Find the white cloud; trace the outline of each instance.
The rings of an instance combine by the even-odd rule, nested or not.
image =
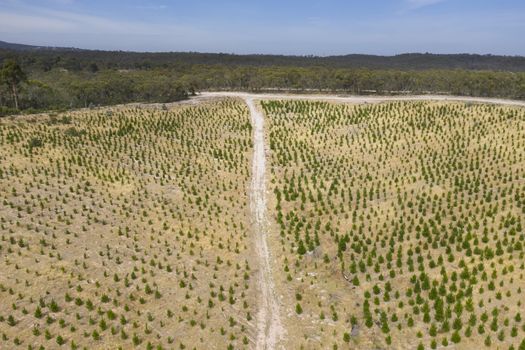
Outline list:
[[[55,18],[48,18],[40,16],[18,14],[16,13],[2,12],[0,15],[0,31],[4,33],[22,32],[43,31],[43,30],[53,32],[59,31],[61,32],[71,30],[72,26],[71,22],[66,21]]]
[[[61,5],[70,5],[74,3],[76,1],[74,0],[49,0],[50,2],[55,3]]]
[[[175,23],[152,23],[136,20],[116,19],[103,16],[86,14],[72,11],[52,10],[47,8],[16,3],[16,6],[2,7],[2,2],[6,0],[0,0],[0,33],[2,40],[38,45],[57,46],[67,46],[96,49],[151,50],[184,50],[188,51],[198,49],[205,51],[212,45],[218,45],[217,36],[227,38],[227,36],[219,34],[220,30],[213,30]],[[18,0],[7,0],[13,2]]]
[[[166,5],[137,5],[132,7],[136,9],[149,10],[163,10],[168,8],[168,6]]]
[[[405,0],[405,2],[407,5],[409,9],[416,9],[432,5],[446,1],[447,0]]]
[[[165,34],[170,32],[176,35],[195,31],[194,29],[174,24],[167,25],[146,23],[146,22],[123,20],[111,19],[103,17],[78,13],[70,11],[54,10],[33,6],[25,6],[15,10],[3,10],[0,14],[0,32],[5,33],[22,33],[33,32],[79,34],[112,34],[135,35],[156,35]]]

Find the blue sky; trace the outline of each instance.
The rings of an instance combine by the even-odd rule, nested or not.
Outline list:
[[[510,55],[525,55],[525,0],[263,0],[257,1],[243,0],[129,0],[125,1],[99,0],[0,0],[0,40],[30,44],[87,48],[145,51],[188,51],[242,53],[305,54],[323,55],[365,53],[389,55],[408,52],[505,54]]]

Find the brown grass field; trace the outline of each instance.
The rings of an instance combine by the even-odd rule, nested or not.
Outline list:
[[[359,105],[304,101],[271,101],[262,103],[267,119],[267,129],[270,151],[272,231],[271,246],[277,258],[274,269],[277,288],[283,296],[283,321],[287,329],[286,348],[322,349],[428,349],[443,348],[466,349],[522,349],[525,345],[525,325],[523,318],[524,261],[525,169],[525,111],[519,108],[465,103],[430,102],[394,102],[369,105]]]
[[[267,226],[265,234],[271,258],[271,273],[283,331],[276,349],[486,349],[525,350],[525,311],[523,303],[525,259],[525,108],[462,102],[401,101],[366,104],[293,100],[262,100],[256,103],[265,117]],[[253,139],[249,108],[240,98],[214,97],[198,103],[148,106],[134,105],[33,116],[22,116],[0,119],[0,349],[258,349],[261,325],[257,323],[261,302],[260,267],[250,197],[252,174]]]
[[[0,328],[2,349],[76,348],[97,349],[135,348],[154,349],[202,349],[249,348],[254,334],[253,319],[256,313],[251,237],[247,190],[250,178],[251,130],[248,110],[240,100],[226,99],[197,106],[175,106],[169,110],[123,107],[93,111],[89,110],[46,117],[19,117],[0,121],[0,224],[1,232],[0,255]]]

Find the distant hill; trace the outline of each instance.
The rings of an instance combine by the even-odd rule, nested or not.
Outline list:
[[[343,66],[350,65],[381,69],[387,68],[400,69],[405,69],[409,68],[421,70],[424,69],[455,69],[480,70],[525,71],[525,57],[521,56],[510,56],[467,54],[441,54],[419,53],[408,53],[392,56],[356,55],[336,56],[328,57],[325,59],[335,66]]]
[[[6,41],[0,41],[0,49],[19,51],[37,51],[41,50],[46,51],[83,51],[83,50],[75,48],[60,47],[44,46],[39,46],[22,44],[5,42]]]
[[[319,66],[333,68],[358,68],[408,70],[448,69],[505,71],[514,72],[525,72],[525,56],[500,56],[496,55],[409,53],[392,56],[385,56],[358,54],[353,54],[338,56],[295,56],[255,54],[249,55],[242,55],[219,53],[174,52],[139,52],[117,51],[86,50],[74,48],[38,46],[10,43],[0,41],[0,58],[8,56],[15,56],[26,62],[46,62],[46,68],[50,64],[60,66],[66,62],[73,62],[80,67],[86,67],[94,63],[100,68],[137,69],[162,67],[167,68],[182,64],[222,65],[231,66],[281,66],[310,67]]]

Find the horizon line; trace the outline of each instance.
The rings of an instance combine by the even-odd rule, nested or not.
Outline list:
[[[12,45],[16,45],[32,47],[37,50],[41,49],[44,50],[67,50],[107,52],[135,53],[154,54],[169,54],[176,53],[199,54],[210,54],[236,56],[275,56],[290,57],[313,58],[330,58],[335,57],[358,56],[391,57],[396,57],[406,55],[422,55],[445,56],[460,56],[464,55],[471,56],[499,57],[516,58],[525,58],[525,55],[515,54],[504,54],[482,53],[473,52],[447,53],[420,52],[416,51],[410,52],[405,52],[388,55],[384,55],[371,53],[365,53],[359,52],[342,54],[328,55],[304,54],[267,53],[242,53],[215,51],[194,51],[190,50],[184,51],[143,51],[119,49],[101,49],[85,48],[70,46],[58,46],[29,44],[25,43],[0,40],[1,43]],[[17,51],[17,49],[5,48],[0,48],[6,50],[12,50]]]

